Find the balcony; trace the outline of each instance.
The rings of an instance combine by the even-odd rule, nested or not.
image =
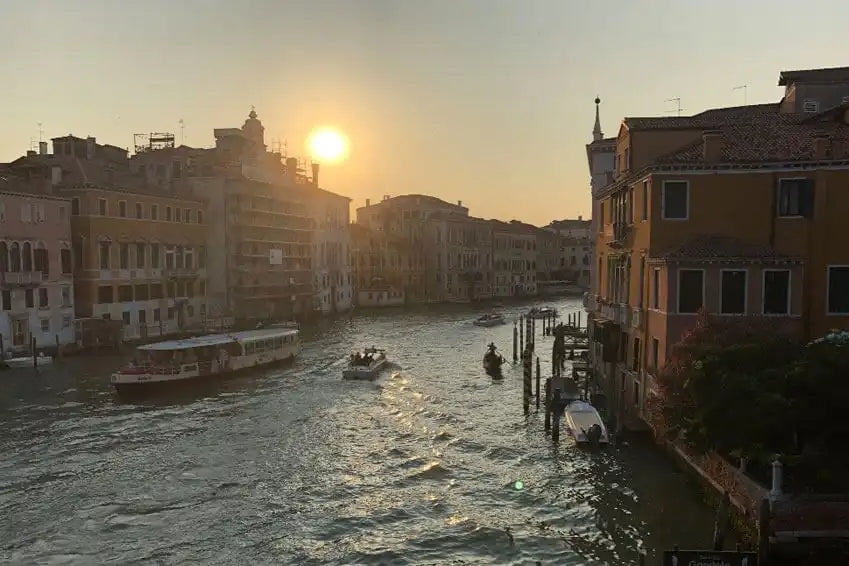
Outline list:
[[[622,247],[626,238],[632,230],[633,225],[622,222],[613,222],[615,223],[605,225],[603,233],[605,243],[612,247]]]
[[[164,267],[162,270],[163,277],[170,278],[196,278],[202,275],[201,271],[206,271],[201,269],[192,267],[188,268],[184,267]]]
[[[43,271],[29,271],[27,272],[0,272],[0,285],[7,287],[28,286],[39,286],[45,279]]]

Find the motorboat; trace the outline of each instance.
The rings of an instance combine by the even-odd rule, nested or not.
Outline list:
[[[527,317],[537,319],[545,319],[554,317],[555,319],[557,316],[557,310],[553,307],[534,307],[529,310]]]
[[[299,330],[295,328],[266,328],[247,331],[199,336],[180,340],[172,340],[138,346],[133,361],[112,375],[110,381],[119,393],[143,390],[156,385],[169,385],[175,382],[208,381],[216,377],[292,359],[300,352]]]
[[[348,367],[343,372],[343,379],[374,379],[384,368],[388,362],[386,355],[385,350],[372,347],[365,349],[362,353],[358,352],[350,356]]]
[[[483,366],[486,373],[492,377],[497,378],[501,378],[501,367],[505,360],[497,351],[497,349],[494,343],[490,343],[488,346],[488,350],[483,359]]]
[[[0,362],[5,363],[5,366],[9,368],[16,368],[33,367],[33,357],[31,356],[22,356],[4,359],[0,359]],[[41,353],[36,356],[37,366],[50,365],[53,363],[53,357],[45,355]]]
[[[583,401],[578,400],[574,400],[567,405],[564,411],[564,420],[570,434],[578,444],[606,444],[609,442],[608,433],[604,423],[595,407]]]
[[[473,323],[474,325],[484,327],[490,327],[500,325],[506,323],[504,318],[501,314],[493,313],[485,314],[474,320]]]

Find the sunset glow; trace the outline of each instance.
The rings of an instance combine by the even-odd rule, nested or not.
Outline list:
[[[313,131],[308,138],[307,144],[312,158],[325,163],[335,163],[340,162],[347,158],[348,152],[348,140],[346,136],[339,131],[329,128],[321,128]]]

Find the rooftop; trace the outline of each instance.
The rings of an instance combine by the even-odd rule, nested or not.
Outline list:
[[[626,117],[623,121],[624,125],[631,131],[664,129],[701,129],[714,128],[743,121],[760,118],[765,115],[777,114],[779,110],[779,103],[762,104],[710,109],[691,116]]]
[[[849,82],[849,67],[835,67],[831,68],[826,68],[788,71],[782,71],[779,77],[778,86],[785,86],[791,83],[799,82],[814,83]]]

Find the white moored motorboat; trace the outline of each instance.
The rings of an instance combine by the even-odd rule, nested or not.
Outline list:
[[[257,330],[200,336],[181,340],[166,341],[140,346],[136,349],[135,359],[126,367],[112,374],[110,381],[119,392],[148,389],[152,386],[197,380],[209,380],[215,377],[291,359],[300,352],[299,330],[292,328],[270,328]]]
[[[8,368],[23,368],[25,367],[29,368],[33,367],[33,357],[31,356],[23,356],[8,358],[4,360],[0,358],[0,362],[4,362]],[[42,352],[36,357],[38,366],[47,365],[51,365],[53,362],[53,357],[44,355]]]
[[[495,313],[491,314],[485,314],[478,318],[473,321],[473,325],[484,327],[490,327],[506,323],[502,315]]]
[[[350,356],[347,368],[343,372],[343,379],[374,379],[384,368],[388,361],[384,350],[373,348],[366,348],[363,353],[358,352]]]
[[[578,444],[587,443],[607,444],[609,441],[607,430],[597,410],[590,404],[580,400],[576,400],[569,403],[566,407],[564,413],[564,420],[570,434]]]

